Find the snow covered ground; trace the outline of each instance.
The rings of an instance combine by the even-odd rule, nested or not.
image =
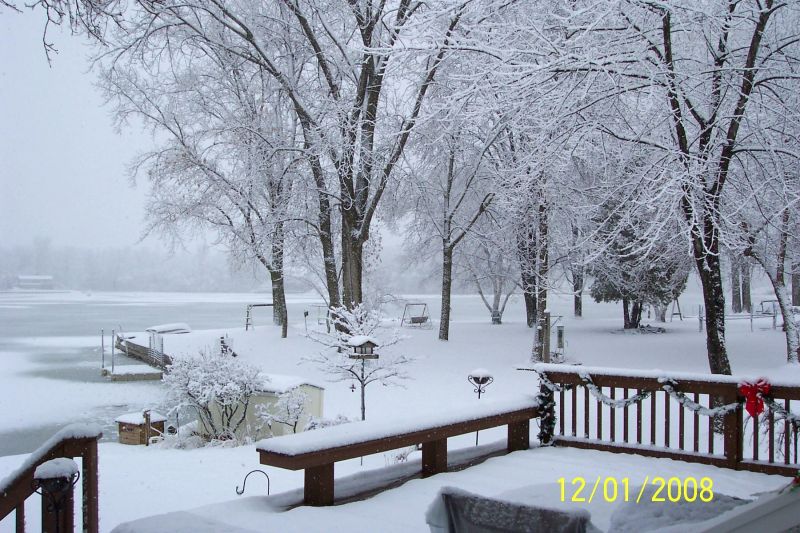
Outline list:
[[[395,513],[398,530],[424,530],[424,511],[441,485],[453,484],[488,496],[525,486],[556,483],[560,476],[624,475],[636,479],[649,475],[712,476],[722,493],[743,497],[781,485],[786,479],[672,462],[573,450],[535,450],[495,459],[465,471],[412,482],[366,501],[326,510],[300,508],[265,516],[263,497],[237,499],[234,490],[248,471],[259,467],[254,445],[193,450],[134,447],[104,441],[100,448],[101,530],[106,531],[123,522],[152,515],[221,504],[192,512],[192,516],[237,516],[230,524],[247,529],[264,530],[260,521],[276,525],[269,530],[320,530],[310,525],[323,523],[354,531],[388,530],[384,520],[387,510],[407,506],[409,512]],[[141,330],[161,322],[186,321],[194,330],[188,335],[165,336],[165,351],[172,354],[193,353],[227,334],[239,356],[271,373],[297,375],[325,386],[325,416],[359,417],[359,395],[350,391],[349,383],[327,381],[327,374],[302,359],[320,349],[304,336],[303,310],[309,310],[308,327],[317,327],[313,296],[289,299],[289,314],[292,322],[288,339],[279,339],[279,329],[271,326],[269,309],[257,311],[255,331],[243,331],[244,304],[264,300],[254,295],[126,295],[66,293],[45,295],[0,295],[1,312],[20,319],[53,306],[78,313],[88,304],[98,313],[122,309],[136,310],[137,320],[129,319],[125,328]],[[393,348],[415,358],[403,388],[371,384],[367,389],[367,419],[387,419],[402,414],[406,416],[445,406],[462,406],[536,391],[535,374],[515,370],[528,361],[533,332],[525,326],[521,300],[511,300],[503,325],[493,326],[478,296],[456,296],[453,300],[453,323],[449,342],[437,341],[437,329],[402,329],[407,338]],[[52,329],[59,337],[32,332],[12,337],[0,324],[0,350],[5,370],[0,375],[0,436],[9,439],[32,423],[56,426],[62,422],[80,420],[101,410],[111,420],[134,406],[149,405],[161,410],[163,389],[156,383],[109,383],[94,377],[99,365],[88,358],[79,363],[73,380],[54,375],[75,365],[68,352],[98,345],[87,329],[75,326],[76,336],[65,336],[66,326]],[[697,318],[665,323],[665,334],[622,333],[620,304],[584,303],[585,318],[571,317],[571,296],[552,295],[551,312],[565,316],[568,361],[594,366],[609,366],[635,369],[706,372],[705,336],[698,332]],[[770,318],[757,318],[752,333],[747,319],[728,322],[728,344],[734,374],[800,381],[800,369],[785,365],[785,342],[780,328],[772,330]],[[383,454],[359,460],[336,463],[337,478],[384,467],[393,460]],[[303,473],[268,468],[274,494],[301,488]],[[479,401],[466,377],[478,367],[491,371],[496,379]],[[685,314],[695,313],[701,298],[695,285],[681,301]],[[20,464],[25,455],[0,456],[0,478]],[[387,305],[387,328],[398,326],[403,306]],[[419,295],[406,299],[428,302],[433,319],[438,317],[438,297]],[[474,447],[474,435],[451,439],[450,449]],[[481,444],[504,438],[504,427],[481,433]],[[205,306],[219,298],[226,315],[215,318]],[[264,492],[263,481],[250,478],[246,496]],[[62,355],[31,356],[31,346],[44,351],[56,346]],[[12,520],[0,521],[0,532],[11,531]],[[202,330],[211,323],[225,326],[215,330]],[[38,512],[32,506],[27,515],[34,521]]]

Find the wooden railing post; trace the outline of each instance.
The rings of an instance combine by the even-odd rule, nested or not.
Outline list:
[[[739,466],[743,458],[742,443],[743,437],[742,433],[743,423],[743,415],[742,406],[738,405],[735,410],[724,415],[723,422],[724,454],[730,468],[735,469]],[[736,390],[723,394],[722,399],[725,404],[738,402],[738,396]],[[758,431],[757,423],[754,427],[754,431]]]
[[[530,449],[530,422],[528,419],[523,421],[508,423],[507,451],[510,452]]]
[[[85,445],[82,457],[82,478],[83,500],[82,515],[83,513],[83,529],[84,533],[99,533],[99,500],[98,477],[98,447],[97,440],[93,439]]]
[[[445,438],[422,443],[422,478],[429,477],[435,474],[447,471],[447,439]]]
[[[23,500],[16,508],[15,513],[16,529],[16,533],[25,533],[25,503]]]
[[[541,445],[548,445],[552,443],[554,434],[556,418],[555,411],[555,407],[554,392],[541,381],[537,398],[539,402],[540,430],[538,436]],[[547,379],[546,375],[542,373],[542,380]]]
[[[304,487],[304,501],[306,505],[317,506],[325,506],[332,505],[334,501],[334,463],[330,463],[319,466],[306,468],[304,474],[305,474]]]

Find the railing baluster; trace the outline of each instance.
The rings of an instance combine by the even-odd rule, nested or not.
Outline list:
[[[656,404],[657,392],[653,390],[650,397],[650,444],[655,446],[656,442]]]
[[[565,409],[564,405],[565,397],[565,392],[562,388],[559,392],[559,434],[563,436],[565,432],[565,424],[564,417]]]
[[[774,412],[769,408],[768,415],[768,441],[769,439],[768,448],[768,461],[773,464],[774,460]]]
[[[715,438],[714,429],[713,425],[714,419],[713,417],[707,417],[708,421],[708,453],[713,455],[714,451],[714,442]],[[709,408],[712,404],[712,397],[709,393],[708,398]]]
[[[642,408],[643,400],[639,400],[637,403],[636,434],[637,440],[637,444],[642,444]],[[641,394],[641,389],[636,389],[636,395]]]
[[[623,409],[623,421],[624,425],[623,430],[623,441],[628,444],[629,438],[629,407],[626,403],[626,405]],[[628,388],[623,388],[623,397],[626,401],[628,398]]]
[[[616,415],[616,408],[611,407],[609,412],[610,420],[610,441],[615,443],[616,439],[615,433],[616,431],[615,423]],[[610,397],[612,400],[615,399],[616,393],[616,387],[611,386],[610,391]]]
[[[589,407],[590,409],[590,403],[589,398],[590,394],[588,388],[584,386],[584,436],[587,440],[589,437],[590,415]]]
[[[577,393],[578,387],[577,385],[572,388],[571,417],[571,421],[572,437],[577,437],[577,402],[578,404]]]
[[[694,452],[699,453],[699,427],[700,429],[699,420],[699,415],[697,412],[693,412],[693,448]],[[699,393],[694,393],[693,398],[694,403],[699,404]]]
[[[679,417],[679,432],[678,436],[679,442],[679,450],[683,451],[685,448],[685,409],[683,405],[679,403],[678,405]]]
[[[670,408],[670,395],[664,390],[664,418],[665,422],[664,433],[664,446],[668,448],[670,447],[671,419]]]
[[[753,418],[753,431],[752,454],[753,460],[757,461],[759,457],[759,416]]]
[[[25,502],[24,500],[15,508],[15,525],[16,533],[25,533]]]
[[[604,404],[599,400],[597,401],[596,424],[596,438],[601,441],[603,437],[602,424],[602,418],[603,408]],[[599,389],[601,394],[603,393],[603,389],[601,386]]]
[[[790,461],[790,443],[791,437],[789,420],[785,420],[784,425],[784,463],[789,465]],[[784,402],[784,408],[788,413],[790,403],[787,398]]]

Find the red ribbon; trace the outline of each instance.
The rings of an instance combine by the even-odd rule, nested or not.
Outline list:
[[[739,394],[745,397],[745,409],[751,417],[756,417],[764,411],[764,405],[763,396],[768,395],[771,389],[771,385],[765,379],[761,378],[757,382],[753,383],[744,382],[739,387]]]

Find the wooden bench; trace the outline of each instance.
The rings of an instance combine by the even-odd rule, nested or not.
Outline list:
[[[504,425],[508,426],[507,452],[529,449],[530,419],[538,417],[538,405],[533,397],[525,397],[501,402],[482,401],[465,410],[445,409],[445,413],[411,419],[355,422],[313,431],[266,439],[257,443],[261,464],[293,470],[305,470],[304,491],[304,504],[316,506],[332,505],[334,501],[334,463],[340,461],[414,445],[422,444],[422,476],[427,477],[447,470],[447,438]]]

